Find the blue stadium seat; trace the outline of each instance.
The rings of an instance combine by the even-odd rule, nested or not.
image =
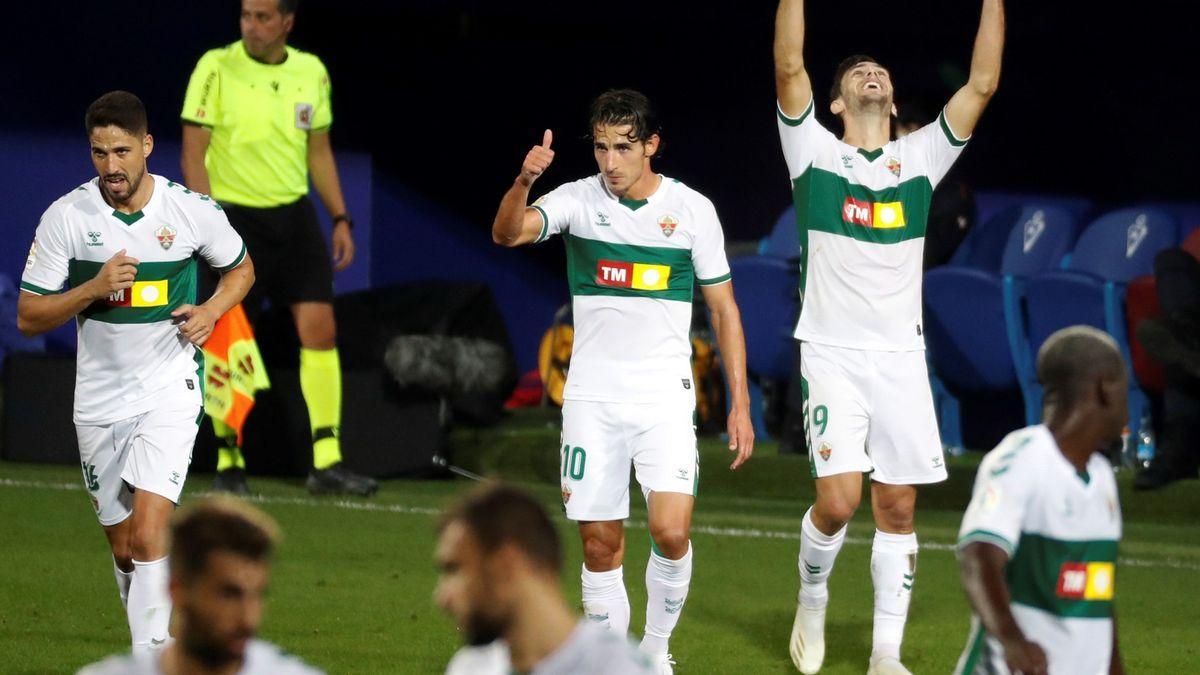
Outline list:
[[[959,267],[965,267],[997,273],[999,272],[1006,243],[1012,230],[1024,212],[1022,207],[1014,206],[1002,210],[995,215],[972,228],[954,253],[947,265]]]
[[[1131,364],[1124,309],[1125,285],[1134,277],[1153,273],[1153,259],[1162,250],[1179,244],[1178,220],[1171,213],[1151,208],[1127,208],[1108,213],[1096,220],[1084,230],[1073,250],[1065,269],[1043,272],[1029,279],[1025,287],[1026,331],[1030,359],[1053,332],[1068,325],[1084,324],[1104,330],[1115,338],[1127,361]],[[1148,412],[1148,401],[1130,371],[1129,406],[1132,420],[1137,421]],[[1027,416],[1041,408],[1041,391],[1034,381],[1030,362],[1026,400]]]
[[[985,268],[953,263],[926,272],[924,282],[925,326],[929,357],[935,373],[950,391],[965,393],[1012,392],[1022,387],[1021,356],[1027,352],[1020,301],[1024,278],[1041,271],[1056,268],[1073,243],[1078,232],[1077,220],[1069,210],[1054,206],[1031,205],[1016,209],[1005,209],[1003,222],[994,217],[984,239],[999,252],[999,263],[994,271],[985,266],[991,264],[991,256],[980,254],[967,258],[984,264]],[[956,430],[943,419],[943,441],[954,446]],[[998,244],[996,231],[1005,231],[1006,239]]]
[[[770,233],[760,243],[757,253],[785,260],[793,260],[800,257],[799,234],[795,218],[795,206],[789,206],[778,218]]]
[[[756,382],[764,379],[785,384],[790,378],[795,347],[792,335],[798,315],[798,269],[794,264],[769,256],[747,256],[733,259],[730,263],[735,295],[741,315],[747,350],[747,368],[751,376],[752,416],[756,436],[765,439],[769,438],[763,422],[761,389]]]

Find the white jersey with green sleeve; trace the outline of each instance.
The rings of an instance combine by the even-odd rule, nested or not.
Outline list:
[[[662,175],[660,186],[646,200],[631,200],[614,197],[599,174],[560,186],[537,200],[532,207],[541,214],[543,226],[537,242],[556,234],[563,235],[567,254],[567,276],[573,304],[574,345],[563,398],[570,400],[643,403],[658,402],[669,396],[693,397],[690,332],[694,285],[718,285],[731,280],[721,226],[711,200],[680,182]]]
[[[95,178],[55,201],[42,215],[20,284],[21,291],[44,296],[60,292],[67,286],[76,287],[95,277],[105,263],[121,250],[140,261],[133,286],[92,304],[77,316],[78,345],[74,419],[78,425],[104,425],[150,411],[160,390],[185,380],[198,389],[202,386],[203,353],[179,333],[170,313],[182,304],[196,304],[197,258],[222,271],[241,264],[247,252],[239,235],[233,230],[217,202],[160,176],[147,174],[143,180],[153,180],[154,190],[143,210],[133,214],[118,212],[106,203]]]
[[[959,534],[958,549],[976,541],[1001,547],[1010,556],[1004,572],[1012,600],[1011,611],[1023,634],[1047,653],[1050,674],[1083,673],[1108,673],[1112,649],[1113,605],[1118,544],[1123,530],[1116,483],[1110,462],[1098,453],[1091,455],[1085,472],[1077,471],[1061,452],[1049,430],[1043,424],[1012,432],[982,461]],[[971,633],[956,672],[966,675],[1008,674],[1000,642],[985,632],[978,618],[973,616]]]
[[[321,675],[323,671],[316,669],[295,656],[285,652],[273,644],[255,639],[248,643],[241,668],[236,671],[237,675]],[[136,655],[114,656],[81,669],[76,675],[165,675],[161,663],[162,651],[155,651]]]
[[[777,105],[778,126],[792,189],[801,248],[801,311],[795,332],[796,339],[846,348],[885,351],[908,351],[924,349],[921,294],[923,247],[932,192],[960,154],[967,141],[957,138],[947,123],[944,110],[937,121],[871,152],[842,142],[816,120],[813,101],[798,118],[787,117]]]
[[[579,622],[566,641],[534,666],[529,675],[648,675],[655,672],[648,658],[625,639],[584,619]],[[464,647],[456,653],[447,667],[445,675],[508,675],[517,672],[511,665],[509,648],[502,639],[485,645]]]

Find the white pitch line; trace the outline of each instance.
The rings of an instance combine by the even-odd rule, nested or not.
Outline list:
[[[366,512],[393,513],[407,515],[438,515],[442,510],[435,508],[343,500],[324,500],[277,496],[253,495],[245,499],[254,503],[305,506],[312,507],[330,507],[347,510]],[[690,529],[693,533],[729,538],[799,540],[799,532],[695,525]],[[1118,564],[1134,567],[1178,569],[1200,571],[1200,564],[1170,560],[1155,560],[1121,557]],[[0,487],[74,491],[83,489],[79,484],[0,479]],[[920,549],[943,552],[953,552],[957,547],[953,544],[921,540]],[[846,537],[845,542],[852,545],[872,545],[872,539],[853,537]],[[645,521],[627,520],[626,526],[634,529],[645,530],[649,527]],[[189,494],[188,497],[210,495],[216,493],[203,492]]]

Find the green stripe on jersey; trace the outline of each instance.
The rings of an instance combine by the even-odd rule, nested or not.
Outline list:
[[[692,302],[695,278],[690,249],[634,245],[606,242],[566,234],[564,238],[567,254],[568,280],[571,296],[603,296],[636,297]],[[655,268],[652,277],[638,276],[639,266],[665,266],[670,268],[664,284],[661,279],[661,269]]]
[[[154,306],[113,305],[104,300],[95,302],[80,313],[81,317],[115,324],[148,323],[170,320],[172,311],[183,304],[194,304],[196,300],[196,265],[194,257],[180,260],[161,262],[141,262],[137,267],[135,283],[144,282],[166,281],[168,296],[165,304]],[[68,269],[68,284],[74,288],[95,277],[103,266],[103,262],[70,259]]]
[[[807,231],[819,231],[877,244],[895,244],[925,236],[932,190],[932,186],[927,176],[918,176],[901,183],[896,187],[877,191],[851,182],[838,174],[815,167],[811,167],[793,180],[793,195],[802,243],[807,244]],[[871,215],[863,217],[874,217],[873,204],[902,203],[904,227],[884,227],[859,224],[846,214],[849,206],[864,208]]]
[[[1109,587],[1108,599],[1083,599],[1079,588],[1064,588],[1064,578],[1071,566],[1089,563],[1109,563],[1114,571],[1117,557],[1118,541],[1112,540],[1064,541],[1037,534],[1022,533],[1016,550],[1005,569],[1012,601],[1048,612],[1059,617],[1090,618],[1107,618],[1112,616],[1112,579],[1108,579]]]
[[[40,295],[51,295],[60,293],[62,291],[45,289],[28,282],[22,281],[20,284],[20,288],[27,291]]]

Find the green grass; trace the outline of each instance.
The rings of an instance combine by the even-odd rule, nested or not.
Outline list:
[[[264,637],[334,673],[440,673],[459,642],[451,622],[433,606],[433,513],[470,485],[468,481],[387,481],[373,500],[310,499],[298,481],[259,479],[251,483],[262,495],[262,507],[279,521],[287,536],[274,571]],[[717,440],[704,440],[702,450],[701,492],[694,524],[695,570],[691,593],[672,645],[680,673],[793,673],[786,649],[797,587],[798,522],[814,493],[805,458],[776,455],[774,445],[762,444],[753,461],[735,473],[728,470],[729,455]],[[0,673],[66,672],[127,647],[127,631],[114,586],[106,544],[75,467],[0,464]],[[1130,493],[1121,475],[1125,531],[1117,590],[1124,655],[1130,672],[1161,673],[1192,672],[1200,658],[1200,613],[1194,595],[1200,572],[1200,491],[1195,481],[1177,484],[1155,494]],[[951,480],[920,493],[917,531],[924,544],[904,648],[905,662],[918,673],[949,673],[965,642],[969,612],[960,589],[951,545],[967,500],[977,458],[951,461]],[[497,429],[458,432],[452,437],[460,465],[527,485],[558,515],[557,432],[553,415],[537,411],[515,417]],[[831,581],[827,673],[863,673],[870,648],[872,590],[869,574],[870,509],[863,508],[855,520]],[[633,609],[632,632],[640,634],[645,602],[643,572],[648,552],[644,505],[634,490],[625,576]],[[562,579],[568,600],[578,606],[580,551],[574,527],[560,519],[568,560]],[[211,476],[191,475],[185,499],[207,488]]]

